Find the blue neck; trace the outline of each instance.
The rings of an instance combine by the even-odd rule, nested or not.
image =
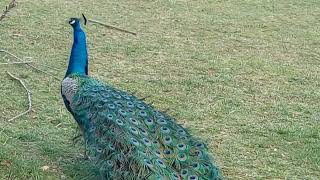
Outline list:
[[[88,56],[86,44],[86,36],[83,30],[81,29],[80,24],[78,24],[73,27],[74,31],[74,39],[70,57],[69,62],[68,68],[65,77],[73,73],[83,74],[84,75],[88,75]]]

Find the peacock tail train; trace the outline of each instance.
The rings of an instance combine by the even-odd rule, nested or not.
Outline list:
[[[156,110],[151,106],[134,96],[88,76],[87,71],[78,71],[82,67],[70,67],[73,66],[82,66],[84,69],[88,67],[87,60],[86,46],[82,45],[80,40],[85,41],[85,37],[82,30],[77,34],[77,30],[80,26],[78,19],[71,19],[70,22],[74,29],[74,41],[70,61],[81,61],[80,58],[86,58],[82,63],[69,62],[68,70],[64,79],[61,85],[61,92],[66,106],[78,124],[83,134],[88,157],[99,169],[101,173],[102,179],[148,179],[152,180],[157,179],[162,180],[186,179],[191,180],[204,179],[222,179],[216,165],[212,163],[205,144],[192,137],[182,126],[176,123],[174,119],[170,117],[166,114]]]

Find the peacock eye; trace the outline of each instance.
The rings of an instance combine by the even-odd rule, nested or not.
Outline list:
[[[71,25],[75,23],[75,20],[72,20],[69,22]]]

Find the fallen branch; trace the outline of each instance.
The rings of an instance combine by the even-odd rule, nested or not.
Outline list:
[[[88,19],[88,23],[89,22],[95,23],[101,25],[110,29],[112,29],[122,32],[128,33],[136,36],[137,34],[137,33],[122,29],[114,26],[108,25],[104,23],[100,22],[96,20],[90,19]]]
[[[33,61],[26,61],[22,62],[12,62],[4,63],[0,63],[0,65],[9,65],[20,64],[24,64],[33,63]]]
[[[27,66],[31,67],[36,70],[45,74],[52,77],[56,80],[60,81],[60,79],[49,73],[37,68],[37,67],[34,66],[30,64],[26,63]],[[13,54],[5,50],[0,49],[0,52],[3,52],[10,55],[14,57],[21,62],[25,62],[25,61]]]
[[[29,104],[28,105],[28,109],[24,112],[19,114],[12,118],[8,120],[8,122],[13,121],[13,120],[18,118],[28,113],[32,110],[32,92],[30,91],[22,80],[16,77],[9,72],[7,70],[7,74],[13,78],[14,79],[20,82],[21,85],[23,86],[27,93],[28,97]]]
[[[6,17],[10,10],[16,6],[16,2],[17,1],[13,0],[8,4],[10,5],[6,6],[5,10],[4,10],[2,15],[0,17],[0,21],[1,21]]]

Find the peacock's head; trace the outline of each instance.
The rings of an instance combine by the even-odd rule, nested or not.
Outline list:
[[[73,28],[80,27],[80,22],[83,21],[84,21],[85,26],[87,22],[86,16],[85,18],[84,14],[82,14],[82,18],[70,18],[69,22],[68,22]]]
[[[80,25],[80,19],[78,18],[70,18],[69,23],[73,28],[79,27]]]

